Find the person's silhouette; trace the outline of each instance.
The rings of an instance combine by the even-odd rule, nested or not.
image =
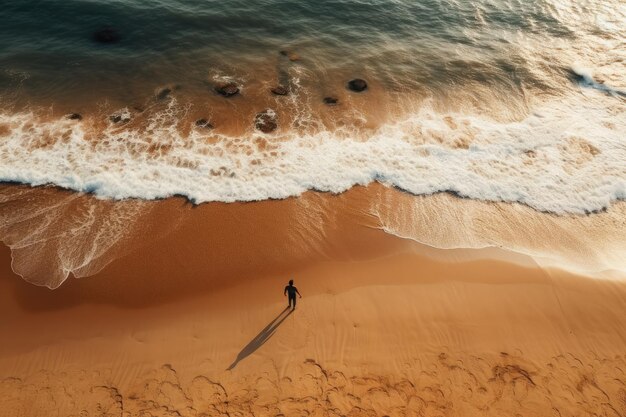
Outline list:
[[[284,295],[289,297],[288,298],[289,302],[288,306],[292,308],[293,309],[295,309],[296,305],[296,293],[301,299],[302,297],[298,290],[293,284],[294,280],[290,280],[288,285],[285,287],[284,291]]]

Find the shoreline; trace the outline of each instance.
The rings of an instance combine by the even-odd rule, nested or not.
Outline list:
[[[136,280],[141,280],[152,267],[142,257],[152,258],[173,275],[182,267],[191,280],[209,271],[210,280],[224,280],[230,276],[267,271],[303,263],[352,259],[368,259],[413,249],[414,244],[422,254],[427,246],[436,249],[473,249],[500,248],[522,257],[529,256],[542,265],[585,275],[616,279],[623,279],[626,269],[626,239],[620,231],[625,228],[626,202],[615,203],[604,212],[587,215],[557,215],[539,212],[521,204],[484,202],[442,193],[424,196],[415,196],[377,183],[359,186],[340,194],[321,193],[310,191],[296,198],[255,202],[191,204],[188,200],[178,197],[155,201],[135,200],[100,200],[91,195],[63,190],[56,187],[34,187],[12,184],[0,186],[0,199],[5,207],[0,212],[0,241],[13,249],[13,270],[33,284],[57,288],[71,274],[77,277],[88,277],[99,272],[114,260],[126,257],[126,268],[133,271]],[[227,259],[238,259],[242,253],[247,260],[239,265],[229,265]],[[159,246],[166,242],[175,250],[171,254]],[[168,264],[167,258],[173,255],[180,266]],[[138,263],[133,260],[133,252],[139,255]],[[128,276],[120,269],[117,275]]]
[[[514,206],[518,205],[541,214],[566,217],[582,217],[601,214],[610,211],[613,205],[620,205],[626,203],[626,198],[619,197],[611,201],[605,206],[596,210],[587,211],[583,213],[575,212],[559,212],[538,209],[527,203],[519,201],[492,200],[475,198],[461,194],[454,190],[444,190],[418,194],[394,185],[377,180],[373,180],[366,184],[356,184],[345,190],[338,192],[320,190],[312,188],[307,190],[300,194],[281,198],[270,197],[262,200],[243,200],[229,201],[213,200],[198,202],[184,194],[176,194],[148,199],[137,197],[127,197],[119,198],[102,196],[92,191],[82,191],[50,183],[40,184],[35,185],[18,181],[0,181],[0,188],[14,186],[35,189],[52,189],[62,193],[72,193],[105,201],[118,202],[163,202],[169,200],[183,200],[195,207],[214,204],[252,204],[265,202],[290,200],[299,198],[304,194],[316,193],[324,196],[335,197],[350,192],[353,188],[386,187],[393,192],[397,191],[411,197],[424,198],[435,197],[441,195],[487,204],[502,204]]]

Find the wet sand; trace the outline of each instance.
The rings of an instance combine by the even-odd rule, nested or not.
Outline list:
[[[6,209],[3,213],[3,239],[14,247],[15,260],[69,254],[63,247],[80,247],[95,235],[78,233],[72,216],[91,203],[92,230],[115,230],[105,208],[126,203],[124,227],[130,232],[89,264],[81,256],[60,263],[82,265],[77,271],[96,275],[78,279],[71,277],[54,291],[27,283],[10,270],[10,253],[4,246],[0,254],[1,315],[0,384],[0,416],[49,416],[52,409],[60,415],[185,416],[243,415],[450,416],[487,415],[620,415],[626,413],[626,332],[621,322],[626,308],[626,284],[617,270],[603,277],[586,276],[539,264],[536,258],[502,249],[438,249],[392,235],[383,211],[372,211],[372,193],[394,195],[394,214],[407,213],[400,202],[411,197],[381,186],[356,189],[340,196],[312,193],[297,199],[244,204],[209,204],[193,207],[180,198],[154,202],[109,202],[57,190],[8,186],[11,192],[30,203],[31,214],[9,223]],[[603,227],[606,239],[619,255],[619,228],[610,227],[612,210],[589,220],[571,219],[560,226],[589,231],[589,241]],[[288,314],[282,288],[291,276],[303,295],[295,312]],[[537,245],[538,253],[555,242],[560,220],[539,219],[550,238]],[[440,220],[454,227],[450,210],[438,220],[430,216],[432,235],[421,233],[423,240],[433,239]],[[612,260],[594,258],[592,249],[572,244],[596,266]],[[424,197],[463,204],[466,216],[473,202],[449,196]],[[479,229],[477,220],[467,224],[466,239]],[[512,231],[490,232],[494,243]],[[60,225],[51,220],[51,211],[66,220]],[[524,247],[524,233],[519,232],[518,246]],[[533,233],[533,223],[526,218],[526,227]],[[575,250],[563,250],[563,259]]]

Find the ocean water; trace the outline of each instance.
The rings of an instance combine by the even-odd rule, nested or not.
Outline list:
[[[539,210],[557,213],[586,213],[603,209],[626,196],[626,4],[619,1],[424,0],[320,1],[273,0],[251,1],[44,0],[4,2],[0,12],[0,181],[38,185],[51,184],[108,198],[156,199],[181,194],[195,203],[214,201],[247,201],[296,196],[310,189],[340,193],[356,185],[377,181],[418,195],[447,191],[472,199],[519,202]],[[274,116],[278,129],[266,134],[255,128],[255,117],[262,112]],[[226,99],[215,92],[215,86],[231,81],[241,89],[238,95]],[[369,89],[359,93],[348,90],[346,82],[355,77],[366,79]],[[104,29],[115,34],[115,42],[99,43],[93,34]],[[281,84],[290,94],[276,97],[269,90]],[[324,97],[338,98],[338,105],[325,105]],[[202,118],[213,125],[212,129],[195,125]],[[81,120],[66,117],[79,112]]]

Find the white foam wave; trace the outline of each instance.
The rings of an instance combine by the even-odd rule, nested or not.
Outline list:
[[[266,135],[251,130],[243,137],[230,137],[194,130],[184,137],[172,119],[173,109],[168,107],[168,117],[156,115],[147,128],[141,129],[111,125],[103,131],[91,131],[87,122],[39,120],[33,113],[0,114],[0,180],[40,185],[51,184],[114,199],[134,198],[153,199],[182,194],[197,203],[212,201],[248,201],[295,196],[311,189],[340,193],[355,185],[378,181],[417,194],[451,191],[475,199],[524,203],[539,210],[560,213],[582,213],[604,209],[613,201],[626,199],[626,122],[624,101],[594,92],[595,96],[577,97],[543,104],[523,120],[505,123],[474,115],[458,114],[440,114],[426,107],[396,123],[383,125],[364,140],[346,129],[332,132],[326,131],[305,135],[296,135],[284,129],[282,134]],[[258,146],[258,138],[264,138],[265,146]]]
[[[616,97],[621,96],[626,97],[626,92],[605,84],[605,83],[596,81],[593,77],[593,73],[590,69],[582,67],[578,65],[573,65],[571,69],[573,73],[578,80],[581,85],[599,90]]]

